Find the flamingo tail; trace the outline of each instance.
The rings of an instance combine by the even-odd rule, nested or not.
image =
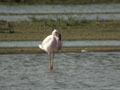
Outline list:
[[[40,49],[42,49],[43,51],[43,49],[42,45],[38,45]]]

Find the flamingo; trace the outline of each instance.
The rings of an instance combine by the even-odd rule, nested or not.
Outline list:
[[[42,44],[40,44],[38,45],[40,49],[41,49],[48,53],[49,57],[49,62],[50,70],[53,70],[53,66],[54,58],[55,53],[61,49],[62,47],[61,34],[57,31],[59,30],[54,29],[52,32],[52,34],[47,36],[43,41]]]

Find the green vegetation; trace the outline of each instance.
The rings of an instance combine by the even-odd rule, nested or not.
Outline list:
[[[48,19],[41,19],[39,20],[33,17],[32,16],[31,21],[25,21],[11,22],[7,22],[2,25],[0,25],[0,40],[43,40],[47,35],[51,34],[51,33],[54,28],[59,30],[62,34],[63,40],[120,40],[120,21],[118,20],[84,20],[80,20],[71,18],[71,17],[67,20],[65,20],[61,18],[59,18],[56,20],[50,18]],[[9,31],[4,31],[3,33],[4,27],[6,30],[6,24],[7,26],[7,30]],[[3,22],[2,20],[1,22]],[[2,29],[1,28],[2,26]]]
[[[96,4],[103,3],[120,3],[120,0],[0,0],[0,3],[3,4],[95,4],[98,3]]]
[[[13,29],[11,28],[13,27],[12,24],[6,21],[1,20],[0,23],[0,33],[14,33]]]

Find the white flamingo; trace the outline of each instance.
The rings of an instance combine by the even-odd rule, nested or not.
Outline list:
[[[52,32],[52,34],[46,37],[43,41],[41,45],[39,45],[39,49],[40,48],[48,53],[49,57],[50,70],[53,70],[53,66],[54,56],[56,52],[62,48],[61,34],[57,31],[59,30],[54,29]],[[52,55],[52,56],[51,57],[51,55]]]

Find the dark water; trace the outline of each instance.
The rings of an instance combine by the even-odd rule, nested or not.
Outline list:
[[[120,52],[88,52],[84,53],[58,53],[55,58],[54,66],[54,70],[52,71],[49,70],[49,64],[48,55],[45,53],[31,54],[6,54],[0,55],[0,90],[49,90],[56,90],[54,89],[67,90],[120,90]]]

